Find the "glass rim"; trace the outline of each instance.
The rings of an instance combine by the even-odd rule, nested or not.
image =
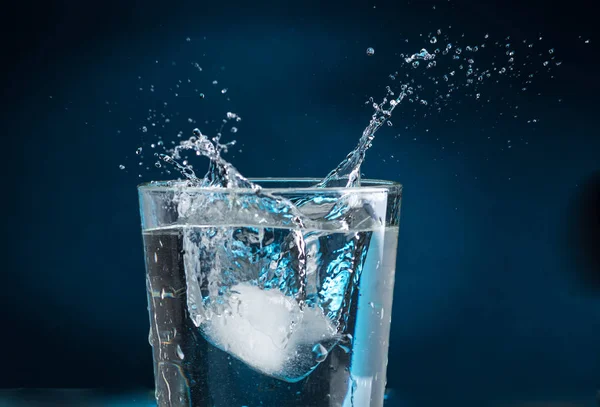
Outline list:
[[[341,193],[346,192],[359,192],[363,193],[370,192],[393,191],[397,193],[402,191],[403,185],[397,182],[393,181],[377,179],[361,179],[361,182],[367,183],[372,185],[353,187],[330,187],[320,188],[313,186],[323,180],[321,178],[299,177],[253,177],[248,179],[252,182],[281,182],[279,183],[294,182],[300,183],[305,182],[311,185],[307,187],[275,187],[261,186],[261,191],[267,192],[284,193],[310,193],[337,192]],[[177,189],[186,181],[170,180],[165,181],[154,181],[142,183],[137,186],[138,192],[164,192]],[[192,192],[217,193],[254,193],[255,189],[247,188],[195,187],[188,187],[184,190]]]

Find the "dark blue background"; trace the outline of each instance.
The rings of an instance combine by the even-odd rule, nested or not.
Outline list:
[[[139,179],[134,149],[152,138],[139,132],[148,111],[167,100],[172,112],[181,112],[178,124],[161,134],[167,140],[175,139],[173,129],[192,130],[185,118],[194,117],[205,132],[212,132],[217,124],[201,122],[220,119],[227,110],[238,113],[244,118],[235,137],[243,148],[228,157],[247,176],[323,176],[353,148],[372,111],[363,103],[367,96],[381,97],[387,74],[399,69],[399,52],[415,52],[426,44],[425,34],[452,25],[456,37],[481,38],[487,32],[499,39],[510,35],[515,42],[544,35],[543,50],[553,47],[564,62],[552,80],[541,78],[531,93],[518,96],[504,86],[488,87],[487,94],[493,101],[485,107],[465,101],[438,116],[418,119],[399,108],[393,117],[394,127],[381,130],[362,170],[368,177],[398,180],[405,184],[388,382],[403,399],[417,401],[437,396],[451,405],[485,405],[488,401],[515,398],[590,397],[600,388],[600,290],[598,286],[598,181],[600,142],[598,135],[598,39],[590,1],[575,0],[564,4],[530,0],[523,2],[409,2],[266,2],[61,2],[5,8],[3,28],[5,62],[2,89],[3,202],[1,328],[2,369],[0,387],[140,387],[153,385],[136,184],[160,177],[157,171],[144,171]],[[207,98],[175,97],[168,88],[191,76]],[[496,120],[507,108],[503,96],[519,107],[520,120]],[[198,61],[204,72],[190,71],[191,61]],[[371,58],[364,54],[370,45],[377,51]],[[217,91],[226,86],[231,102]],[[526,118],[539,118],[538,124],[526,124]]]

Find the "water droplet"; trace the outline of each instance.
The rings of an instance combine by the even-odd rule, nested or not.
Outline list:
[[[370,56],[374,55],[375,51],[374,48],[370,47],[368,49],[367,47],[366,53],[369,57]]]
[[[177,356],[182,360],[183,360],[185,356],[179,344],[177,344],[176,349]]]
[[[124,170],[125,168],[125,166],[123,165],[119,165],[119,169]]]
[[[315,360],[318,362],[322,362],[323,361],[327,358],[328,352],[326,348],[322,345],[322,344],[318,343],[312,348],[313,355],[315,356]]]

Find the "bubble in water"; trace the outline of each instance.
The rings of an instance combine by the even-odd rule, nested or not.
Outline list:
[[[190,42],[191,40],[190,36],[189,38],[188,36],[186,39],[187,42]]]
[[[543,66],[548,66],[549,62],[550,61],[544,61],[543,64]]]
[[[585,44],[589,44],[590,42],[589,38],[588,40],[585,41]]]
[[[312,348],[313,356],[314,354],[316,362],[321,362],[325,360],[328,354],[328,351],[322,344],[318,343]]]
[[[155,164],[156,169],[157,168],[161,168],[162,167],[161,163],[157,161]]]
[[[375,51],[374,48],[370,47],[368,49],[367,47],[366,53],[369,57],[370,56],[374,55]]]
[[[227,88],[223,88],[221,91],[222,95],[223,94],[227,93],[228,89]]]
[[[548,52],[550,53],[548,54],[553,54],[554,52],[554,48],[551,48]]]
[[[233,133],[237,133],[238,129],[237,127],[232,127],[230,131]]]
[[[140,155],[142,152],[142,147],[138,147],[136,150],[136,155]]]
[[[218,81],[217,80],[213,80],[212,83],[214,85],[218,84]]]
[[[151,148],[155,148],[155,144],[153,143],[149,146],[151,146]]]
[[[434,44],[437,43],[437,39],[435,36],[431,37],[430,42],[430,43]]]
[[[427,105],[428,103],[426,100],[422,99],[421,98],[420,103],[423,105]]]
[[[199,96],[201,99],[204,99],[205,97],[204,93],[200,93]]]
[[[142,126],[141,131],[142,129],[142,132],[146,133],[148,130],[146,126]]]
[[[119,169],[124,170],[125,168],[125,166],[123,165],[119,165]]]
[[[413,67],[416,68],[419,66],[419,61],[414,61],[412,64]]]

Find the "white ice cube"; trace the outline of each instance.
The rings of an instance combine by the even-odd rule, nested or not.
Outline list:
[[[232,286],[227,311],[202,323],[201,328],[204,335],[211,343],[254,368],[266,374],[290,380],[306,375],[317,363],[311,350],[315,344],[330,341],[336,337],[336,329],[319,307],[311,308],[306,306],[303,311],[293,298],[286,296],[276,289],[264,290],[258,287],[245,283]]]

